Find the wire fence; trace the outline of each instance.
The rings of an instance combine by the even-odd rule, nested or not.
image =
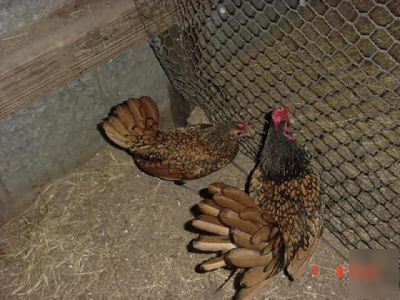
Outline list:
[[[186,0],[160,1],[156,7],[149,7],[148,2],[136,0],[136,4],[149,35],[151,44],[175,89],[188,101],[201,107],[212,121],[247,118],[256,132],[255,136],[243,142],[242,152],[255,159],[264,133],[264,116],[267,111],[279,105],[291,107],[294,116],[297,138],[305,144],[315,159],[315,167],[322,179],[322,192],[327,204],[326,226],[347,248],[400,248],[400,9],[400,1],[368,0],[341,1],[337,0],[298,1],[294,0],[226,0],[216,1]],[[157,13],[171,8],[176,12],[174,25],[164,32],[157,32]]]

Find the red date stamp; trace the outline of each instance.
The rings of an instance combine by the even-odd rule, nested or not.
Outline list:
[[[383,273],[383,270],[381,266],[372,264],[373,265],[355,264],[351,264],[347,266],[343,265],[337,265],[335,274],[337,278],[354,278],[366,280],[375,280],[381,278]],[[319,265],[312,265],[313,278],[317,279],[319,274]]]
[[[314,279],[318,279],[321,270],[330,270],[333,276],[339,279],[344,279],[348,280],[349,294],[350,298],[375,299],[379,298],[390,299],[398,299],[398,284],[400,280],[399,267],[399,254],[398,250],[381,250],[371,249],[367,250],[350,250],[348,263],[344,264],[337,264],[332,271],[332,268],[326,269],[315,264],[311,266]]]

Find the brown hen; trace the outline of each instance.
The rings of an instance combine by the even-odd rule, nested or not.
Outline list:
[[[240,282],[240,290],[237,295],[239,299],[250,299],[264,287],[267,279],[284,269],[292,280],[299,277],[307,266],[316,249],[323,230],[323,214],[324,206],[320,198],[320,179],[310,166],[310,159],[304,148],[298,145],[291,133],[288,109],[274,109],[266,139],[257,165],[250,180],[249,195],[239,189],[220,183],[211,184],[208,189],[211,197],[200,202],[198,206],[202,214],[192,221],[193,226],[215,235],[200,235],[193,243],[193,247],[199,250],[220,252],[218,256],[202,263],[200,267],[205,271],[227,266],[244,269]]]
[[[240,138],[248,133],[248,127],[246,122],[228,122],[220,124],[202,124],[162,131],[158,129],[159,113],[157,106],[151,98],[147,97],[136,99],[130,99],[117,106],[102,124],[105,133],[110,140],[121,147],[129,150],[132,154],[138,167],[145,172],[151,175],[168,180],[181,181],[200,178],[218,170],[226,165],[234,159],[238,152]]]

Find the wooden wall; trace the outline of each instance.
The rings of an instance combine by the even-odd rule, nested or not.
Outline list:
[[[135,1],[129,0],[112,1],[108,0],[87,0],[85,1],[78,1],[35,23],[30,26],[22,28],[8,36],[0,37],[0,118],[7,116],[35,101],[66,81],[93,68],[107,59],[114,56],[122,51],[135,45],[146,38],[146,33],[135,5]],[[157,18],[160,24],[166,28],[172,23],[174,11],[169,10],[161,10]],[[156,6],[159,1],[151,0],[146,3],[147,7]]]

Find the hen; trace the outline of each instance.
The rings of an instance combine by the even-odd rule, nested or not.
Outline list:
[[[239,146],[239,139],[247,134],[249,129],[245,121],[239,123],[230,121],[222,124],[202,124],[162,131],[158,129],[159,113],[157,106],[151,98],[147,97],[136,99],[130,99],[117,106],[107,119],[103,121],[102,126],[108,138],[120,147],[127,149],[131,152],[138,167],[143,171],[151,175],[168,180],[181,181],[200,178],[218,170],[226,165],[234,159],[238,152]]]
[[[240,280],[240,289],[237,295],[239,299],[248,299],[256,295],[269,278],[284,269],[291,279],[298,278],[307,266],[316,249],[323,230],[324,205],[320,198],[320,185],[319,178],[310,165],[310,159],[304,148],[298,145],[291,133],[288,109],[280,108],[272,111],[267,137],[249,184],[249,195],[239,189],[220,183],[213,183],[208,188],[211,196],[197,204],[202,213],[192,221],[193,226],[214,235],[200,235],[192,244],[197,250],[219,252],[218,256],[200,264],[201,270],[208,271],[227,266],[245,269]]]

